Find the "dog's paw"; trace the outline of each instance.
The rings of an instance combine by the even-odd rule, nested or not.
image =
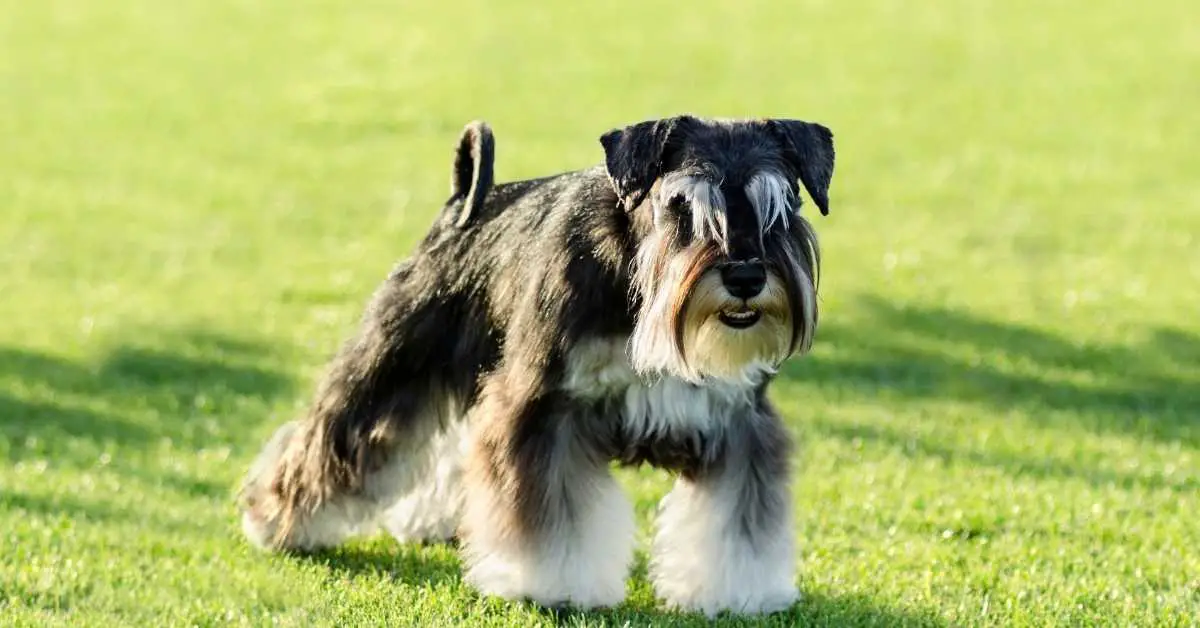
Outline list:
[[[624,601],[625,593],[623,582],[621,587],[589,586],[578,586],[574,587],[552,586],[539,588],[522,586],[518,583],[496,582],[486,582],[468,576],[468,582],[483,595],[499,597],[507,600],[532,603],[547,609],[570,610],[596,610],[614,607]]]
[[[313,513],[293,518],[286,534],[280,534],[281,523],[277,510],[250,508],[242,511],[242,532],[252,546],[266,551],[307,553],[335,547],[349,537],[373,531],[370,523],[360,523],[343,508],[327,503]],[[274,512],[270,516],[263,512]]]
[[[530,595],[528,599],[543,607],[564,610],[597,610],[615,607],[624,601],[625,595],[624,583],[619,587],[603,587],[594,583],[590,586],[582,586],[576,587],[572,590],[549,590]]]
[[[514,601],[532,602],[546,608],[589,610],[615,607],[625,599],[625,586],[624,579],[598,577],[593,573],[576,572],[552,574],[510,563],[502,564],[494,556],[466,566],[464,580],[483,595],[494,596]]]
[[[241,529],[248,542],[254,547],[261,550],[272,550],[277,549],[277,526],[271,519],[252,509],[245,509],[242,514]]]
[[[723,599],[716,597],[694,596],[686,596],[682,598],[667,598],[666,602],[669,607],[684,611],[701,613],[711,618],[723,612],[727,612],[737,615],[765,615],[787,610],[800,601],[801,597],[798,591],[794,589],[758,595],[754,594],[733,599]]]
[[[241,512],[241,530],[250,545],[257,549],[267,551],[285,551],[295,549],[306,549],[295,535],[280,535],[281,526],[279,500],[266,486],[252,484],[243,489],[239,502],[239,508]]]
[[[695,589],[679,586],[664,586],[664,582],[658,584],[658,593],[668,607],[681,611],[701,613],[711,618],[723,612],[727,612],[737,615],[764,615],[788,610],[801,600],[799,589],[789,583],[766,589],[755,589],[739,590],[733,582],[722,590],[704,589]]]

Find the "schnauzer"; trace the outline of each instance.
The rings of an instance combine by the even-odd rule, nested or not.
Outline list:
[[[675,486],[659,505],[649,575],[658,595],[673,607],[702,612],[766,613],[788,608],[798,599],[789,463],[790,437],[765,392],[782,360],[809,351],[817,324],[820,253],[812,225],[800,214],[800,183],[824,216],[834,164],[832,133],[823,125],[796,120],[708,120],[685,115],[618,128],[601,136],[605,164],[539,179],[493,185],[494,138],[486,123],[470,123],[460,138],[451,181],[452,194],[413,256],[397,265],[371,298],[357,333],[334,358],[305,419],[286,424],[270,439],[245,480],[240,499],[245,535],[258,546],[279,550],[313,550],[383,527],[400,540],[460,539],[465,581],[484,594],[590,609],[620,604],[635,543],[634,512],[611,472],[612,463],[652,465],[675,473]]]

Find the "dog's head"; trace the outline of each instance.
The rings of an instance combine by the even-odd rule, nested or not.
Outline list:
[[[616,193],[635,224],[640,239],[633,284],[640,304],[631,345],[632,360],[640,372],[676,375],[691,381],[713,378],[752,381],[764,371],[772,371],[786,358],[810,349],[817,322],[817,291],[820,257],[816,235],[801,213],[800,183],[823,214],[828,214],[828,192],[834,165],[832,134],[824,125],[794,120],[713,121],[684,116],[636,124],[601,136],[608,173]]]

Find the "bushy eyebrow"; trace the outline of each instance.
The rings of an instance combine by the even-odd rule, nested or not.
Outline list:
[[[719,185],[702,176],[679,173],[671,173],[664,177],[659,191],[660,201],[663,205],[676,198],[681,198],[687,203],[691,211],[692,221],[692,232],[695,236],[720,242],[725,242],[727,237],[727,224],[725,212],[726,204],[724,195],[721,191]]]
[[[688,204],[692,218],[692,233],[699,237],[725,243],[728,235],[725,198],[718,184],[703,175],[672,173],[664,177],[659,189],[660,201],[663,205],[678,197]],[[757,171],[749,180],[744,188],[748,200],[756,212],[761,233],[766,235],[778,221],[785,229],[789,229],[789,216],[797,200],[789,179],[778,171],[771,169]]]
[[[785,229],[789,228],[788,219],[796,200],[790,181],[779,172],[772,170],[761,170],[753,175],[745,186],[745,190],[748,200],[755,209],[758,217],[761,230],[764,234],[772,228],[776,222],[780,221]]]

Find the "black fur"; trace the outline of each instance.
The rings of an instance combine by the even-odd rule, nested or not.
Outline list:
[[[615,190],[629,210],[640,204],[653,183],[662,173],[664,156],[671,152],[669,146],[676,132],[686,133],[687,129],[700,123],[692,116],[679,116],[672,118],[643,122],[621,129],[614,129],[601,136],[600,140],[606,154],[606,166]]]
[[[773,120],[768,122],[771,129],[783,140],[786,157],[823,215],[829,215],[828,189],[832,178],[835,160],[832,132],[827,128],[818,124],[796,120]]]

